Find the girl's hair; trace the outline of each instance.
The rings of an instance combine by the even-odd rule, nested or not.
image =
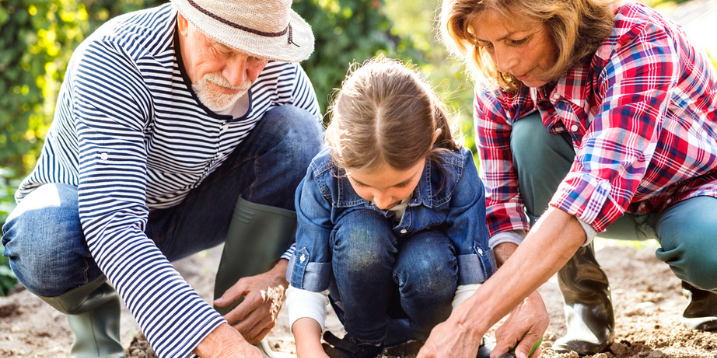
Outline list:
[[[574,66],[588,62],[594,55],[602,41],[610,34],[614,21],[612,6],[613,0],[443,0],[439,29],[443,41],[451,52],[462,57],[471,70],[476,81],[490,86],[512,91],[518,91],[522,83],[510,74],[499,72],[486,50],[477,45],[471,23],[486,11],[493,11],[507,21],[514,24],[524,20],[534,20],[545,24],[549,33],[557,48],[556,61],[544,80],[551,82],[558,79]]]
[[[368,61],[358,68],[356,62],[352,66],[353,70],[345,80],[330,110],[332,119],[325,132],[325,139],[331,150],[332,159],[337,166],[344,169],[371,170],[386,164],[397,170],[405,170],[411,168],[421,159],[427,157],[434,159],[435,152],[442,149],[457,150],[461,147],[454,141],[448,116],[444,106],[430,86],[414,71],[398,61],[379,57]],[[435,131],[440,128],[442,131],[433,147],[432,142]]]

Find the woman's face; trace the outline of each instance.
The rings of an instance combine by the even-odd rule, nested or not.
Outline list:
[[[535,21],[517,21],[509,22],[495,12],[488,10],[471,22],[471,27],[475,35],[478,46],[485,48],[500,72],[511,74],[528,87],[539,87],[549,82],[545,75],[554,64],[557,53],[557,48],[553,41],[545,24]]]

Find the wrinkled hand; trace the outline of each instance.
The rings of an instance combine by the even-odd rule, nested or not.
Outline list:
[[[214,301],[215,306],[226,307],[243,296],[244,300],[237,306],[223,317],[250,343],[254,344],[259,342],[275,327],[277,316],[285,299],[284,292],[288,285],[285,276],[287,261],[282,259],[272,270],[265,273],[241,279],[224,293],[221,298]]]
[[[537,343],[543,335],[549,324],[549,317],[542,299],[539,293],[535,291],[528,296],[525,300],[516,307],[506,321],[496,332],[496,345],[491,354],[491,358],[497,358],[506,353],[515,347],[515,353],[517,358],[523,358],[527,357],[533,345]],[[529,357],[537,358],[543,349],[539,348]]]
[[[482,341],[483,334],[475,332],[467,327],[454,323],[450,319],[434,327],[425,343],[419,352],[416,358],[444,358],[448,357],[455,358],[475,358]]]
[[[248,343],[239,333],[226,323],[218,327],[200,342],[193,352],[201,358],[217,358],[234,357],[257,358],[266,358],[259,349]]]

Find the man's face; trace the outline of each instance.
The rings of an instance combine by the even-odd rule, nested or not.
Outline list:
[[[179,13],[178,18],[178,27],[181,53],[185,69],[192,84],[193,89],[202,103],[211,110],[216,112],[224,110],[234,105],[239,98],[244,95],[257,78],[268,62],[267,59],[257,57],[226,46],[208,37],[192,24]]]

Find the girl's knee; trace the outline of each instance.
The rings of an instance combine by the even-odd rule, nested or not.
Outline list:
[[[397,250],[395,237],[386,218],[376,212],[369,210],[354,210],[346,214],[338,220],[332,233],[332,241],[334,260],[338,264],[348,268],[352,271],[370,270],[374,267],[379,266],[392,265]]]
[[[439,299],[450,298],[454,295],[457,283],[457,259],[452,245],[449,239],[443,234],[428,232],[410,238],[404,242],[400,249],[394,271],[394,276],[404,297],[420,297],[424,296],[431,299]]]

